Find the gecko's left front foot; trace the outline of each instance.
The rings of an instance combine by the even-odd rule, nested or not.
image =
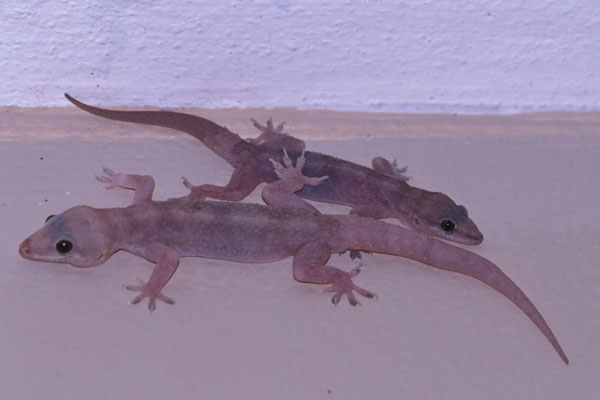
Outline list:
[[[143,284],[137,285],[126,285],[125,288],[132,291],[140,291],[140,294],[130,301],[130,304],[137,304],[145,298],[148,297],[149,300],[148,307],[150,311],[154,311],[156,307],[156,298],[168,304],[175,304],[174,300],[162,294],[160,291],[153,288],[147,283]]]

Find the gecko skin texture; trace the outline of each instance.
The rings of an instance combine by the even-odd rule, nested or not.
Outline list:
[[[475,224],[469,217],[466,207],[457,204],[445,194],[412,187],[407,182],[402,169],[397,169],[394,164],[381,157],[375,157],[372,163],[373,169],[327,155],[314,152],[305,152],[306,162],[303,172],[310,177],[329,176],[323,184],[316,186],[307,185],[294,194],[288,194],[288,204],[297,206],[299,201],[297,196],[314,201],[339,204],[352,207],[351,214],[378,219],[396,218],[405,226],[428,235],[468,245],[476,245],[482,242],[483,236]],[[206,119],[193,115],[167,111],[120,111],[103,109],[85,104],[65,93],[67,99],[81,109],[95,115],[113,120],[165,127],[185,132],[202,141],[207,147],[227,161],[235,169],[227,186],[204,185],[192,186],[188,181],[186,186],[192,189],[192,196],[233,201],[241,200],[251,193],[261,182],[270,183],[278,180],[269,159],[282,162],[282,149],[286,149],[295,160],[305,148],[304,142],[282,132],[283,123],[275,129],[270,121],[264,127],[253,120],[254,124],[262,133],[258,138],[246,140],[226,128]]]
[[[135,190],[134,203],[126,208],[99,209],[86,206],[77,206],[48,219],[45,225],[21,243],[19,250],[21,256],[30,260],[65,263],[80,267],[89,267],[101,264],[121,249],[144,258],[155,264],[151,277],[146,284],[125,287],[142,292],[131,301],[137,303],[147,297],[152,311],[157,298],[171,305],[174,301],[162,294],[162,290],[177,268],[180,258],[193,256],[247,263],[266,263],[293,257],[293,276],[297,281],[310,283],[331,285],[327,291],[333,292],[332,302],[336,305],[344,294],[352,305],[358,305],[354,292],[369,298],[376,297],[374,293],[355,285],[352,279],[358,272],[358,268],[349,273],[327,264],[331,254],[348,250],[367,251],[409,258],[434,267],[463,274],[479,280],[501,293],[526,314],[548,339],[565,363],[568,359],[551,330],[538,310],[521,289],[492,262],[472,252],[449,244],[422,233],[371,218],[352,215],[324,215],[307,208],[294,208],[232,202],[208,201],[191,196],[163,201],[152,201],[154,181],[150,176],[118,174],[105,168],[106,176],[97,178],[111,187],[122,187]],[[283,181],[293,180],[292,166],[287,161],[285,166],[276,166]],[[319,185],[325,177],[307,179],[305,183]],[[276,203],[278,198],[274,190],[263,195]],[[296,171],[301,171],[301,160],[297,160]]]

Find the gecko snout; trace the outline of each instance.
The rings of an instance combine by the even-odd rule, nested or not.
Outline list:
[[[30,252],[30,248],[31,238],[27,238],[20,244],[19,248],[19,252],[22,257],[27,258],[31,258]]]

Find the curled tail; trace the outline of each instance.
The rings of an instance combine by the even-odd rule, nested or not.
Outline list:
[[[81,102],[73,98],[69,94],[65,93],[65,97],[78,108],[95,115],[112,120],[164,127],[182,131],[187,133],[201,141],[208,147],[216,153],[231,162],[232,150],[234,145],[244,141],[236,134],[231,132],[226,128],[211,121],[198,116],[183,113],[167,111],[126,111],[110,110],[92,106]]]
[[[348,231],[353,233],[347,239],[349,249],[363,250],[406,257],[434,267],[463,274],[479,280],[498,291],[522,310],[543,333],[565,363],[569,363],[568,359],[550,328],[536,307],[520,288],[496,265],[483,257],[469,251],[448,244],[418,232],[408,230],[401,227],[383,223],[378,221],[372,221],[367,224],[373,229],[366,229],[365,223],[348,227]]]

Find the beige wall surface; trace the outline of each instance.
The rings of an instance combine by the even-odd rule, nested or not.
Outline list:
[[[0,108],[0,252],[2,259],[0,287],[0,397],[16,399],[365,399],[449,399],[591,399],[600,392],[597,372],[600,366],[600,297],[599,241],[600,155],[599,114],[536,114],[509,116],[478,116],[378,114],[255,109],[243,110],[186,110],[210,118],[245,137],[257,136],[248,118],[286,120],[288,132],[307,141],[307,148],[369,165],[373,156],[396,158],[401,166],[408,165],[412,185],[446,193],[466,207],[486,237],[482,245],[469,249],[495,262],[525,291],[547,320],[572,362],[566,367],[536,327],[509,300],[472,278],[437,270],[403,258],[376,254],[365,257],[363,270],[355,282],[379,294],[379,300],[361,299],[363,307],[353,308],[344,300],[334,307],[322,287],[298,283],[292,278],[290,258],[273,264],[244,264],[186,257],[164,292],[178,302],[173,307],[159,302],[156,312],[149,314],[145,304],[127,306],[133,294],[122,287],[150,276],[151,264],[128,253],[118,253],[101,266],[87,269],[25,260],[16,252],[20,241],[42,225],[46,217],[78,204],[100,207],[127,206],[132,194],[124,190],[105,190],[94,178],[104,165],[120,172],[148,174],[156,178],[156,200],[185,195],[181,175],[196,183],[226,184],[232,169],[199,142],[179,132],[103,120],[71,108],[20,109]],[[332,256],[332,264],[347,270],[354,266],[346,256]],[[314,203],[325,213],[346,213],[348,208]],[[261,202],[258,190],[245,201]]]

